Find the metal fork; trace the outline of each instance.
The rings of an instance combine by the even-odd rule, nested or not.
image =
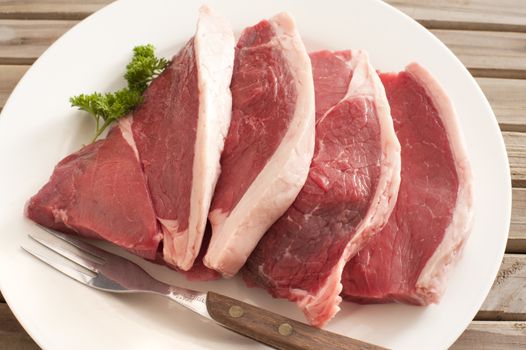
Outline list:
[[[122,293],[151,293],[163,296],[228,329],[278,349],[384,349],[378,346],[312,327],[305,324],[214,292],[201,292],[167,284],[155,279],[138,265],[124,258],[94,246],[78,238],[42,227],[46,231],[40,230],[28,235],[35,241],[73,262],[72,266],[52,257],[52,253],[42,254],[26,246],[21,247],[35,257],[59,271],[81,283],[103,291]]]

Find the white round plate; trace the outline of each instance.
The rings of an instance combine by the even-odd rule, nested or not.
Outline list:
[[[211,324],[203,322],[191,313],[163,299],[151,296],[111,295],[82,286],[31,257],[19,247],[28,242],[27,233],[38,228],[23,216],[24,204],[47,180],[58,161],[90,141],[93,125],[90,117],[69,107],[68,97],[82,92],[107,91],[125,85],[121,77],[134,45],[153,43],[162,56],[171,57],[193,33],[200,1],[145,1],[119,1],[108,6],[80,23],[62,37],[43,54],[22,79],[6,104],[0,119],[0,156],[2,167],[0,176],[0,286],[3,294],[18,319],[39,345],[47,349],[255,349],[263,346]],[[239,2],[224,0],[209,0],[208,4],[230,19],[237,32],[280,11],[289,11],[295,18],[308,50],[360,48],[368,50],[374,66],[383,71],[399,71],[412,60],[423,64],[437,77],[452,99],[460,119],[476,181],[476,222],[462,259],[450,276],[447,292],[439,305],[420,307],[393,304],[362,306],[343,302],[343,309],[328,326],[329,330],[388,347],[402,349],[445,349],[462,333],[477,312],[492,285],[502,258],[509,228],[511,200],[510,178],[505,147],[493,112],[477,84],[457,58],[436,38],[416,22],[390,6],[376,1],[263,1]],[[218,291],[300,320],[304,319],[291,302],[273,299],[262,290],[246,288],[239,279],[206,283],[188,283],[178,273],[153,264],[143,263],[147,270],[165,281],[197,289]]]

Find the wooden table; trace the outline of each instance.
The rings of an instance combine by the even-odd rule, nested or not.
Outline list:
[[[505,256],[498,276],[489,295],[472,323],[454,345],[453,349],[497,349],[526,348],[526,271],[526,0],[442,0],[390,0],[389,2],[417,20],[429,29],[453,50],[476,78],[489,100],[497,117],[507,147],[511,168],[513,191],[513,206],[511,228]],[[0,109],[15,85],[29,67],[49,45],[80,20],[111,1],[107,0],[24,0],[12,1],[0,0]],[[0,349],[31,349],[38,348],[18,323],[0,293]]]

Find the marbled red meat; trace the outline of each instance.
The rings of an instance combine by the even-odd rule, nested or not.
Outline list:
[[[269,227],[291,204],[305,182],[314,148],[314,92],[311,67],[307,53],[291,17],[283,13],[244,30],[238,42],[231,87],[233,99],[232,120],[221,159],[222,172],[216,188],[209,217],[213,228],[212,240],[204,261],[207,266],[221,272],[224,276],[231,277],[241,268],[261,237]]]
[[[150,259],[155,257],[159,242],[162,238],[145,180],[130,131],[130,119],[126,118],[110,131],[107,138],[86,146],[65,158],[57,165],[48,183],[34,196],[28,201],[27,214],[30,219],[44,226],[61,231],[93,238],[103,239]]]
[[[387,225],[378,235],[347,264],[343,276],[343,295],[346,299],[363,303],[401,302],[424,305],[438,302],[445,289],[446,273],[459,257],[464,243],[470,231],[472,219],[472,197],[470,169],[453,108],[446,94],[433,77],[421,66],[414,63],[398,74],[381,74],[391,108],[396,132],[402,146],[402,159],[401,182],[397,203]]]
[[[274,296],[295,301],[312,324],[322,327],[339,310],[342,270],[349,257],[356,253],[385,224],[394,205],[399,184],[400,164],[399,145],[395,135],[383,87],[365,52],[359,51],[335,53],[325,51],[311,54],[316,95],[317,113],[315,150],[307,181],[293,204],[263,237],[245,265],[244,276],[248,284],[262,286]]]
[[[201,7],[196,34],[173,59],[168,68],[152,82],[145,94],[143,103],[133,114],[133,133],[152,197],[155,210],[163,230],[163,255],[167,263],[183,270],[189,270],[199,252],[207,220],[210,203],[219,172],[219,159],[230,122],[231,108],[231,94],[229,88],[233,66],[235,44],[232,30],[226,21],[206,7]]]

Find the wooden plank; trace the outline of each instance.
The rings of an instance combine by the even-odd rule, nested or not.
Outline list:
[[[521,0],[508,0],[495,2],[490,0],[471,0],[467,3],[463,1],[453,0],[445,0],[438,2],[431,0],[388,0],[387,2],[399,9],[429,28],[473,30],[512,31],[526,31],[526,9]],[[21,0],[11,1],[1,0],[0,5],[0,18],[5,19],[82,19],[112,1],[110,0],[88,0],[84,1],[60,0]]]
[[[523,287],[526,285],[526,255],[510,254],[506,254],[504,258],[498,275],[484,303],[476,316],[476,320],[495,320],[518,321],[526,321],[526,288]]]
[[[526,80],[483,78],[476,78],[479,84],[490,102],[500,125],[502,131],[517,131],[526,132],[526,98],[522,98],[526,95]],[[19,80],[27,70],[29,66],[4,65],[0,65],[0,75],[2,78],[0,81],[0,108],[2,108],[11,92]]]
[[[475,76],[526,79],[526,33],[509,33],[449,30],[432,30],[436,35],[453,50]],[[62,21],[44,20],[32,21],[10,20],[0,20],[0,64],[30,64],[55,40],[77,22],[73,21]]]
[[[432,32],[450,48],[459,58],[474,76],[501,78],[507,78],[526,79],[526,33],[498,32],[474,31],[444,30],[432,30]]]
[[[500,1],[488,0],[471,0],[467,1],[451,0],[387,0],[387,2],[399,9],[425,26],[431,28],[469,30],[504,31],[515,31],[526,32],[526,6],[524,6],[524,0],[504,0]]]
[[[78,23],[75,21],[55,21],[43,20],[33,21],[11,20],[0,20],[0,64],[31,64],[58,38],[75,24]]]
[[[512,212],[510,230],[506,250],[507,253],[526,253],[526,189],[518,188],[513,188],[512,199]]]
[[[514,187],[526,187],[526,134],[522,133],[514,132],[503,132],[502,134],[505,142],[511,171],[512,183]]]
[[[450,349],[457,350],[468,350],[481,348],[498,350],[503,349],[517,349],[526,347],[526,323],[517,322],[473,321],[462,335],[454,344]],[[6,304],[0,305],[0,349],[10,349],[21,350],[38,349],[38,347],[30,337],[26,333],[12,314]]]
[[[8,66],[0,66],[0,109],[3,107],[7,99],[18,82],[25,73],[30,66],[6,65]]]
[[[526,98],[522,98],[526,95],[526,80],[483,78],[477,78],[477,81],[483,90],[490,102],[500,124],[501,130],[506,131],[519,131],[526,132]],[[29,66],[0,65],[0,95],[0,108],[2,108],[15,85],[22,76],[27,70]]]
[[[16,319],[6,304],[0,304],[0,349],[21,350],[26,350],[39,349],[38,345],[34,342],[21,326]]]
[[[512,79],[478,78],[476,80],[488,99],[497,117],[501,130],[506,131],[517,131],[526,132],[526,80]]]
[[[112,1],[110,0],[87,0],[83,1],[63,0],[42,0],[38,1],[32,0],[16,0],[12,1],[2,0],[0,3],[0,18],[5,19],[83,19]]]
[[[462,350],[485,349],[499,350],[520,349],[526,348],[526,323],[520,322],[506,322],[484,321],[473,321],[468,328],[453,345],[449,350]]]

